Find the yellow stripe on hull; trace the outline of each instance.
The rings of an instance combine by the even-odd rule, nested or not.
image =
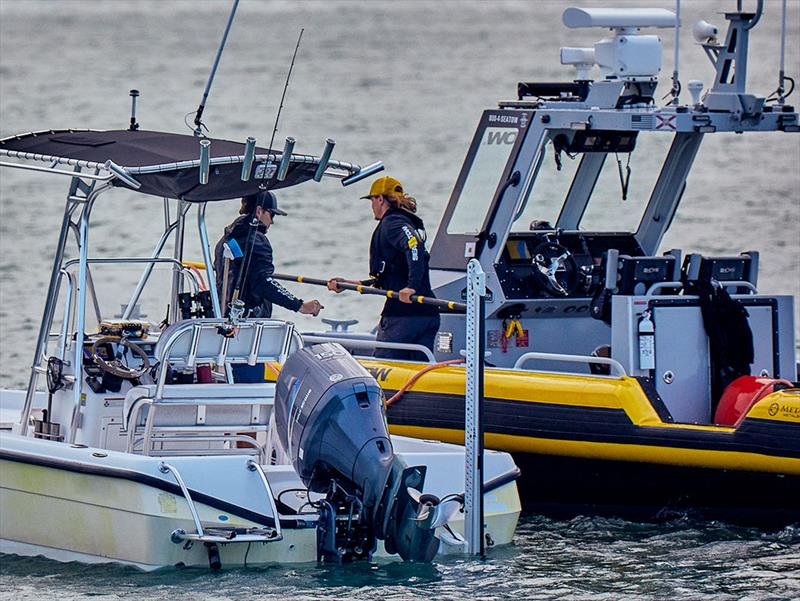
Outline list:
[[[485,447],[507,451],[591,459],[636,462],[692,467],[800,475],[800,459],[770,456],[754,453],[680,448],[662,446],[590,442],[485,433]],[[439,440],[456,444],[463,444],[464,436],[461,430],[412,426],[390,425],[389,429],[391,434],[424,439]]]

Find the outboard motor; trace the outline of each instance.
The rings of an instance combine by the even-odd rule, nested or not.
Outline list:
[[[433,534],[437,523],[429,518],[431,505],[419,501],[426,470],[425,466],[409,467],[393,453],[386,422],[383,391],[371,375],[338,343],[324,343],[299,350],[286,361],[277,380],[275,411],[280,443],[291,458],[295,470],[310,491],[327,495],[318,505],[320,516],[317,531],[318,560],[339,562],[359,558],[370,558],[379,539],[384,540],[386,551],[399,554],[404,560],[431,561],[440,543]]]

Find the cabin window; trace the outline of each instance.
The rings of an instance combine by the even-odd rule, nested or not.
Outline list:
[[[546,138],[539,168],[534,184],[522,205],[522,209],[512,226],[512,232],[525,232],[537,228],[541,228],[545,222],[554,226],[578,168],[580,161],[580,156],[572,158],[565,153],[561,153],[561,168],[558,170],[552,139]]]
[[[518,132],[517,128],[487,127],[484,132],[456,206],[447,226],[447,234],[459,234],[476,235],[481,232],[487,214],[514,146]]]
[[[639,135],[635,151],[630,155],[609,153],[601,170],[588,204],[579,225],[580,231],[603,232],[633,232],[637,230],[673,140],[673,136],[664,134],[652,134],[650,135]],[[620,178],[620,160],[624,179],[629,156],[631,172],[628,182],[627,199],[622,200],[622,184]]]

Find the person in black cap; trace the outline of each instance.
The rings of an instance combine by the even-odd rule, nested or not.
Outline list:
[[[440,317],[437,307],[410,301],[412,295],[433,297],[429,275],[429,255],[425,248],[424,222],[416,215],[416,200],[405,193],[400,181],[386,175],[373,182],[369,194],[363,198],[370,199],[374,218],[379,222],[372,235],[369,260],[370,278],[362,281],[356,281],[333,278],[328,281],[328,289],[340,292],[337,281],[366,285],[397,291],[397,298],[388,298],[382,312],[377,334],[377,341],[419,344],[433,350],[435,337],[440,325]],[[396,349],[376,349],[373,356],[405,360],[418,358],[420,353]]]
[[[264,190],[256,194],[243,197],[238,218],[225,229],[223,236],[216,245],[214,267],[220,301],[224,305],[223,313],[227,314],[231,300],[235,294],[245,305],[245,316],[261,318],[271,317],[273,304],[304,314],[317,316],[323,307],[318,300],[302,301],[271,277],[274,272],[272,248],[266,234],[276,215],[288,215],[278,208],[276,196],[270,191]],[[229,253],[232,245],[240,252]],[[250,225],[254,217],[258,226]]]

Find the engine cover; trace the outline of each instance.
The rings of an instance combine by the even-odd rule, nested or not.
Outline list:
[[[322,493],[328,492],[331,479],[351,483],[371,517],[382,496],[394,457],[387,428],[382,390],[369,373],[338,343],[324,343],[305,348],[291,355],[283,367],[277,381],[275,412],[280,442],[291,458],[295,470],[310,491]]]

